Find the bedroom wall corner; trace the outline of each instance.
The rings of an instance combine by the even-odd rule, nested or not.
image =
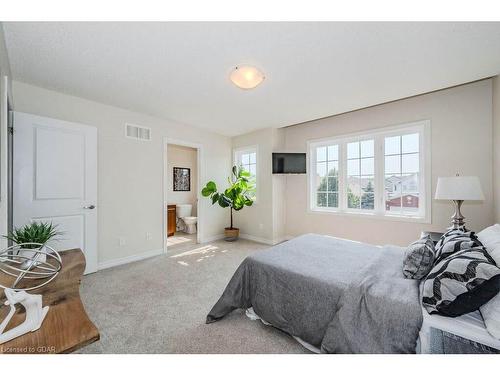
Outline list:
[[[500,77],[496,76],[492,79],[493,87],[492,92],[493,114],[493,180],[494,196],[495,222],[500,224]]]
[[[493,177],[492,106],[492,79],[485,79],[480,81],[371,107],[286,128],[286,151],[307,152],[307,140],[343,135],[426,119],[431,121],[431,174],[432,188],[428,198],[432,200],[432,222],[428,224],[414,222],[394,221],[358,216],[335,215],[309,211],[307,199],[307,175],[289,176],[287,180],[286,199],[286,233],[293,236],[311,232],[330,235],[380,245],[389,243],[406,246],[419,237],[421,231],[444,231],[450,224],[450,217],[453,212],[452,204],[447,201],[437,201],[433,199],[438,176],[452,176],[458,172],[464,175],[475,175],[479,177],[486,198],[484,202],[464,202],[463,212],[471,229],[478,231],[492,224],[495,219]],[[494,194],[498,194],[498,175]],[[498,205],[495,218],[498,222]],[[499,165],[497,160],[495,166],[497,170]],[[500,145],[498,137],[495,144]],[[498,80],[496,89],[498,94]]]
[[[164,210],[163,183],[164,137],[203,145],[203,158],[200,165],[201,172],[200,179],[201,185],[212,179],[220,186],[225,183],[230,166],[231,138],[196,127],[69,95],[13,80],[14,110],[94,126],[98,129],[98,259],[101,266],[118,263],[156,253],[163,245],[163,220]],[[202,210],[201,221],[202,242],[212,238],[220,238],[228,221],[228,211],[213,207],[208,199],[202,199],[198,205],[198,211]],[[152,128],[152,139],[148,142],[138,142],[124,136],[125,122]],[[126,244],[120,246],[119,237],[126,238]],[[146,239],[146,233],[151,233],[150,239]]]

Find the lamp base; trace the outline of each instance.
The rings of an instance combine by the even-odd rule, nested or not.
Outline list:
[[[455,209],[455,211],[452,217],[451,216],[452,222],[452,229],[464,229],[465,231],[465,218],[461,213],[460,209],[463,202],[463,200],[453,200]]]

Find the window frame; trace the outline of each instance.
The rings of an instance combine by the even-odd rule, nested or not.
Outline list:
[[[398,221],[405,221],[423,223],[431,223],[431,196],[432,192],[431,181],[431,144],[430,119],[348,134],[340,136],[317,139],[307,141],[308,173],[307,177],[308,195],[308,209],[309,213],[329,214],[380,219]],[[399,214],[391,213],[385,209],[385,137],[405,135],[419,133],[419,209],[417,214]],[[351,142],[364,141],[362,140],[374,139],[374,210],[347,208],[347,144]],[[338,208],[326,207],[317,207],[316,202],[316,185],[315,181],[316,165],[316,147],[335,145],[339,146],[339,185]]]
[[[259,182],[259,154],[258,145],[252,145],[250,146],[246,146],[235,148],[233,150],[233,163],[231,167],[235,165],[240,166],[240,162],[242,154],[251,153],[255,153],[256,157],[255,162],[256,169],[255,176],[255,187],[254,200],[254,204],[258,202]]]

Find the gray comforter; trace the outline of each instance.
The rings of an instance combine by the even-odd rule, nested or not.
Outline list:
[[[315,346],[327,353],[415,353],[418,334],[422,323],[422,316],[419,295],[418,281],[405,279],[402,274],[403,250],[392,246],[380,247],[321,235],[307,234],[247,257],[236,271],[219,300],[207,316],[207,324],[219,320],[234,309],[252,307],[261,318],[274,326]]]

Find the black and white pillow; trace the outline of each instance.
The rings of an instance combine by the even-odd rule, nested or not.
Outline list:
[[[475,247],[482,247],[482,245],[475,234],[471,231],[466,231],[463,229],[450,229],[442,236],[435,246],[435,264],[451,254],[455,253],[464,249],[469,249]]]
[[[483,247],[475,247],[461,250],[444,258],[435,265],[424,282],[422,296],[422,304],[430,314],[439,314],[452,317],[463,315],[476,310],[500,292],[500,270]]]
[[[430,235],[426,235],[409,245],[405,253],[403,264],[403,275],[407,278],[420,280],[426,276],[433,267],[435,252],[434,243]]]

